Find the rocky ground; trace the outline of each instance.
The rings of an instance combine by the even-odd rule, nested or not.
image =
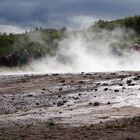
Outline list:
[[[9,139],[13,140],[24,139],[30,140],[59,139],[70,140],[85,139],[110,140],[114,139],[119,140],[139,140],[140,138],[140,90],[140,72],[116,72],[114,73],[91,73],[69,74],[28,75],[1,75],[0,78],[0,139]]]

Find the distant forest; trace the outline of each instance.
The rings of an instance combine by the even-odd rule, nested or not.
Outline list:
[[[39,58],[44,55],[46,54],[53,55],[57,49],[58,47],[58,41],[62,39],[65,35],[65,33],[67,29],[65,27],[61,29],[48,29],[36,28],[31,31],[20,34],[14,34],[12,33],[8,34],[4,33],[0,33],[0,57],[3,56],[7,56],[12,54],[15,50],[18,51],[19,55],[22,57],[24,50],[27,50],[30,55],[33,58]],[[107,21],[101,20],[97,21],[94,25],[90,26],[89,30],[90,29],[99,29],[112,30],[118,27],[128,28],[133,29],[136,33],[137,38],[133,41],[140,44],[140,16],[135,16],[133,17],[129,17],[112,21]]]

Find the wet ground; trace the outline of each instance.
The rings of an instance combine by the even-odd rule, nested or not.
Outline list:
[[[107,122],[114,122],[124,120],[126,120],[122,122],[127,122],[127,130],[125,126],[124,133],[120,133],[118,139],[129,138],[127,134],[133,130],[134,132],[130,138],[140,139],[139,124],[130,125],[131,118],[140,117],[140,72],[117,72],[113,73],[90,73],[68,74],[59,74],[37,75],[1,75],[0,78],[0,139],[5,139],[66,139],[88,139],[112,139],[115,135],[117,131],[113,123],[113,125]],[[108,134],[108,130],[111,132],[108,136],[104,134]],[[102,132],[104,136],[100,137]],[[75,138],[71,136],[75,134]],[[105,126],[109,129],[104,129]],[[130,121],[126,121],[127,118]],[[56,137],[53,135],[57,134]],[[100,127],[103,125],[104,127]]]

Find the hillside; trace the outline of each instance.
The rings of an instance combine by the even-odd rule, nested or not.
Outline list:
[[[25,64],[24,59],[24,52],[26,49],[31,59],[37,59],[47,54],[48,55],[55,55],[55,53],[58,48],[58,42],[63,38],[65,34],[66,29],[65,27],[61,29],[48,29],[36,28],[28,32],[26,32],[22,34],[16,34],[10,33],[12,34],[5,34],[7,33],[0,34],[0,64],[2,65],[9,66],[13,66],[12,62],[11,61],[11,55],[16,51],[20,57],[19,62],[13,65],[21,65]],[[122,43],[120,44],[116,44],[120,47],[129,47],[128,45],[128,41],[130,42],[131,39],[131,44],[138,43],[140,43],[140,16],[135,16],[133,17],[129,17],[112,21],[106,21],[100,20],[98,21],[93,25],[89,28],[90,32],[97,32],[103,29],[110,31],[111,31],[119,27],[127,29],[131,29],[135,31],[136,34],[128,37],[124,36],[124,38],[126,38],[124,42],[120,41]],[[2,64],[1,61],[5,61]]]
[[[104,29],[108,29],[111,30],[116,28],[117,27],[121,27],[130,28],[134,30],[139,36],[140,34],[140,16],[135,16],[131,17],[127,17],[123,19],[121,19],[110,21],[99,20],[99,21],[95,23],[96,24],[91,27],[96,27]]]

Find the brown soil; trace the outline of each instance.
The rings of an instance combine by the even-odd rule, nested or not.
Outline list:
[[[71,74],[35,75],[13,76],[0,76],[0,139],[5,140],[51,140],[55,139],[60,140],[122,140],[140,140],[140,117],[139,101],[137,104],[139,90],[140,72],[120,72],[116,73],[91,73]],[[128,99],[136,95],[137,101],[130,104]],[[119,101],[121,95],[122,93],[122,97],[128,97],[126,105],[124,100]],[[104,96],[103,99],[100,97]]]

